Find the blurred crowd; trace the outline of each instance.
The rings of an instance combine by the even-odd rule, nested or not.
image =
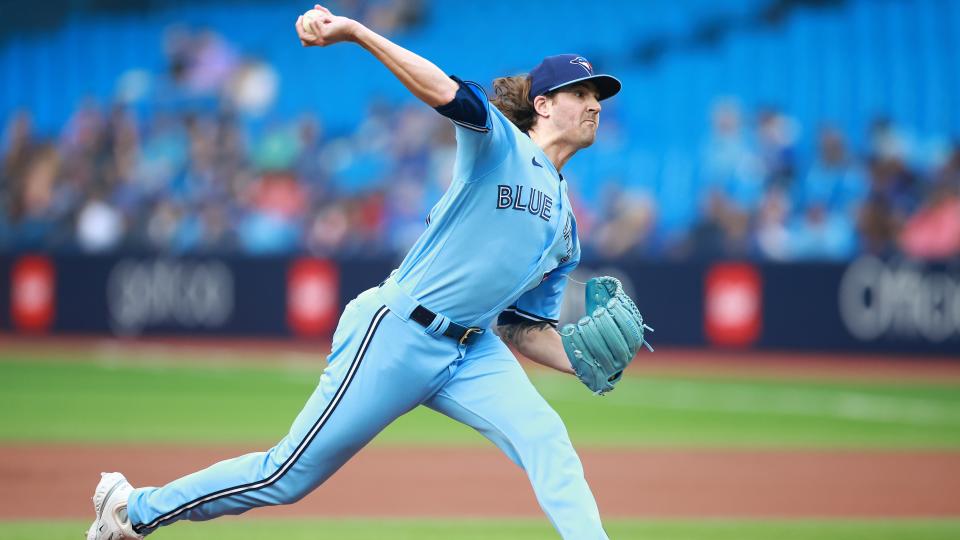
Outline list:
[[[845,260],[864,253],[886,256],[900,254],[923,259],[943,259],[960,255],[960,143],[925,144],[882,117],[873,121],[861,150],[851,148],[849,135],[828,124],[815,130],[771,107],[755,112],[752,130],[744,128],[743,113],[734,100],[720,98],[713,107],[710,133],[697,164],[699,213],[679,251],[691,256],[744,257],[783,261],[814,260]],[[803,133],[815,138],[808,158],[800,151]]]
[[[167,43],[169,66],[158,94],[164,102],[145,115],[122,100],[106,106],[90,101],[79,106],[56,137],[37,136],[28,110],[13,114],[4,132],[0,178],[0,251],[25,250],[96,253],[126,250],[169,253],[274,254],[301,253],[346,257],[402,254],[424,229],[424,217],[449,184],[456,144],[452,124],[421,104],[370,102],[363,121],[348,133],[326,133],[322,119],[312,114],[251,127],[243,118],[270,106],[278,87],[270,66],[241,56],[214,32],[171,29]],[[874,121],[862,149],[851,149],[850,135],[832,127],[808,126],[773,108],[747,113],[733,99],[719,99],[713,108],[700,154],[689,158],[693,164],[692,217],[679,228],[664,225],[676,222],[654,192],[609,186],[602,197],[577,196],[587,182],[608,182],[606,178],[570,178],[586,252],[605,257],[632,255],[667,258],[738,257],[783,261],[844,260],[865,253],[939,259],[960,255],[960,146],[955,144],[920,157],[909,137],[883,118]],[[600,134],[594,152],[615,160],[628,138],[612,121]],[[121,96],[138,93],[136,76],[120,81]],[[804,137],[815,137],[814,152],[800,152]],[[674,180],[667,169],[659,181],[661,194]]]
[[[432,111],[425,113],[412,107],[395,110],[373,104],[364,123],[348,136],[326,139],[320,121],[308,115],[290,124],[273,125],[254,141],[245,137],[237,119],[229,113],[162,115],[143,126],[121,106],[105,111],[90,103],[77,110],[57,141],[38,140],[31,135],[30,115],[20,112],[9,125],[0,184],[0,245],[8,249],[98,252],[126,249],[182,253],[200,252],[266,254],[306,251],[323,255],[380,254],[397,250],[411,243],[422,228],[426,200],[438,198],[445,186],[441,170],[449,171],[455,143],[451,128],[434,120]]]

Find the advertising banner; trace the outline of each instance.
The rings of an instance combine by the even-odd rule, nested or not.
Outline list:
[[[118,336],[158,335],[195,335],[255,337],[302,335],[321,336],[335,325],[341,295],[336,277],[337,266],[324,260],[307,263],[325,269],[321,290],[312,282],[295,281],[291,289],[286,276],[302,276],[303,261],[283,258],[165,258],[137,256],[64,256],[46,259],[51,264],[45,266],[32,256],[5,258],[4,288],[14,292],[3,300],[3,311],[11,316],[12,324],[4,326],[18,332],[42,332],[82,334],[110,334]],[[55,292],[48,303],[44,294],[54,275]],[[312,303],[319,290],[324,303],[318,312]],[[303,315],[304,306],[311,308],[306,319],[291,318],[292,313]]]
[[[561,314],[561,324],[574,321],[584,314],[583,282],[596,275],[618,276],[655,332],[650,339],[657,346],[932,354],[960,358],[960,267],[864,257],[847,264],[756,264],[748,262],[654,263],[629,260],[584,262],[569,278]],[[299,257],[247,258],[124,256],[63,256],[24,255],[0,257],[0,330],[33,335],[45,333],[190,336],[328,338],[344,305],[363,290],[377,286],[397,264],[392,258],[337,261]]]

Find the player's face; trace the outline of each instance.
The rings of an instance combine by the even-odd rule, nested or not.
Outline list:
[[[551,116],[552,126],[561,133],[562,137],[579,148],[589,147],[594,141],[599,123],[599,116],[601,108],[599,101],[599,95],[594,85],[588,82],[562,89],[553,96]]]

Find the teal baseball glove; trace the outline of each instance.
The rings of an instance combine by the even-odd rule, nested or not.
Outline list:
[[[567,324],[559,331],[565,351],[578,378],[596,394],[601,395],[612,390],[621,377],[624,369],[629,365],[641,346],[654,350],[644,338],[645,330],[654,331],[643,322],[643,318],[632,300],[623,290],[620,281],[612,277],[604,276],[590,279],[586,285],[586,315],[575,324]]]

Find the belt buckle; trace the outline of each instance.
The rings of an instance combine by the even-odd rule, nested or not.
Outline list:
[[[459,346],[464,346],[469,337],[473,333],[482,333],[481,329],[473,327],[469,327],[460,339],[459,342]]]

